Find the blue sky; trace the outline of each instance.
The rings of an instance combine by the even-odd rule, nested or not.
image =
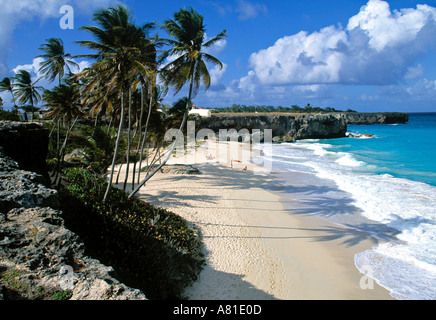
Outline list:
[[[393,1],[371,0],[309,0],[305,1],[275,0],[266,1],[256,0],[168,0],[154,1],[125,0],[120,2],[126,4],[132,11],[138,24],[153,21],[162,24],[165,19],[171,18],[176,10],[185,6],[191,6],[204,16],[208,35],[212,37],[226,28],[229,36],[210,51],[224,63],[223,71],[211,67],[212,87],[206,92],[202,89],[193,102],[200,107],[225,107],[234,104],[288,106],[295,105],[304,106],[308,103],[314,106],[363,111],[406,111],[411,112],[436,111],[436,0],[397,0]],[[77,30],[81,26],[92,23],[92,13],[98,8],[115,4],[110,0],[0,0],[0,78],[11,76],[20,68],[31,70],[36,80],[39,60],[34,58],[41,53],[37,48],[49,37],[59,37],[63,39],[67,51],[74,55],[85,52],[73,41],[90,39],[86,32]],[[70,5],[74,10],[74,29],[63,30],[58,23],[63,15],[58,10],[64,5]],[[176,96],[170,94],[165,98],[165,103],[171,103],[187,93],[183,91]],[[53,85],[42,79],[39,83],[48,89]],[[4,101],[9,106],[9,95],[1,93]],[[83,67],[89,66],[90,62],[77,59]],[[160,35],[164,37],[164,31],[155,29]]]

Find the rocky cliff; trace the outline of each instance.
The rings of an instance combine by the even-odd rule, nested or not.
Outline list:
[[[111,300],[147,299],[141,291],[127,287],[111,276],[113,269],[85,255],[85,246],[77,235],[66,228],[64,224],[63,213],[58,210],[59,200],[57,191],[44,186],[43,175],[22,169],[28,166],[37,164],[47,149],[48,133],[36,124],[0,123],[0,147],[8,151],[9,157],[0,151],[0,300],[17,299],[44,299]],[[25,157],[21,151],[15,151],[14,143],[22,142],[33,156]],[[36,168],[41,171],[45,165]],[[29,160],[36,160],[32,165]]]
[[[339,117],[344,117],[348,125],[361,125],[382,124],[394,124],[399,123],[403,124],[409,122],[409,115],[406,113],[389,112],[381,113],[358,113],[351,112],[347,113],[335,113],[334,116]]]
[[[234,129],[238,131],[243,129],[247,129],[251,132],[256,129],[262,130],[271,129],[274,141],[287,142],[304,139],[324,139],[345,137],[347,130],[347,124],[345,118],[339,115],[279,115],[275,114],[249,115],[238,115],[236,114],[231,116],[225,115],[224,116],[216,115],[210,118],[205,118],[199,119],[196,123],[196,129],[209,129],[218,134],[220,130],[227,130]]]
[[[263,131],[270,128],[272,132],[273,141],[280,142],[291,142],[296,140],[309,139],[325,139],[346,137],[347,125],[357,124],[361,125],[376,124],[384,124],[407,123],[409,118],[408,113],[397,113],[393,112],[381,113],[357,113],[351,112],[349,113],[313,114],[295,114],[291,115],[287,114],[266,114],[240,115],[236,113],[231,115],[226,114],[224,115],[216,114],[209,118],[198,118],[196,121],[196,128],[197,132],[201,129],[210,129],[218,135],[220,130],[227,130],[234,129],[239,131],[246,128],[251,133],[256,129]]]
[[[42,174],[46,174],[46,159],[48,151],[48,130],[44,129],[41,124],[35,123],[12,122],[8,121],[0,121],[0,146],[4,155],[8,156],[15,160],[19,165],[20,169],[26,170]]]

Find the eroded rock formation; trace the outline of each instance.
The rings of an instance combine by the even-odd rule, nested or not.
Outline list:
[[[9,156],[0,151],[0,299],[63,299],[67,298],[75,300],[142,300],[147,298],[141,291],[126,286],[112,276],[113,268],[103,265],[99,261],[86,256],[84,244],[77,235],[65,227],[62,212],[58,210],[59,202],[57,191],[43,185],[44,179],[41,174],[24,170],[30,163],[29,159],[35,160],[31,167],[39,163],[47,149],[48,133],[38,125],[13,123],[0,122],[0,146]],[[19,148],[20,141],[29,147],[23,149],[30,152],[28,157],[21,151],[13,150],[15,146]],[[40,171],[44,166],[34,167]]]

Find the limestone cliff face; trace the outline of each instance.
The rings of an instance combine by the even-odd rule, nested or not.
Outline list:
[[[204,118],[197,121],[196,126],[197,130],[202,129],[210,129],[218,134],[220,130],[227,130],[234,129],[238,131],[243,129],[247,129],[251,132],[256,129],[262,130],[271,129],[274,141],[289,142],[305,139],[324,139],[345,137],[347,130],[347,124],[344,117],[335,115],[300,115],[302,116],[267,114],[265,115],[253,115],[247,116],[243,115],[221,116],[214,116],[210,118]]]
[[[49,300],[54,298],[54,293],[61,293],[70,289],[69,299],[74,300],[146,300],[145,296],[141,291],[128,287],[111,276],[113,269],[86,255],[84,244],[77,235],[65,227],[63,213],[58,210],[59,198],[57,191],[46,187],[43,183],[45,181],[42,175],[24,169],[32,166],[40,171],[45,169],[45,157],[48,146],[48,133],[37,124],[0,122],[0,276],[0,300],[41,300]],[[19,286],[2,280],[13,276]]]
[[[356,124],[364,125],[375,124],[384,124],[407,123],[409,118],[408,114],[404,113],[399,113],[391,112],[389,113],[342,113],[320,114],[282,115],[273,114],[233,115],[215,115],[209,118],[205,118],[197,119],[196,124],[197,131],[201,129],[209,129],[213,131],[218,135],[220,130],[227,130],[234,129],[238,131],[244,129],[248,129],[251,133],[256,129],[263,130],[268,129],[272,130],[273,141],[280,142],[291,142],[296,140],[311,139],[325,139],[346,137],[347,125]]]
[[[392,124],[401,123],[401,124],[409,122],[409,115],[406,113],[391,112],[379,113],[356,113],[350,112],[352,113],[335,113],[334,116],[341,117],[345,117],[347,124],[354,125],[359,125],[382,124]]]

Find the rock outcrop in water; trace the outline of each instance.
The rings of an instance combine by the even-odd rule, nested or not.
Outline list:
[[[22,151],[12,150],[13,142],[23,142],[31,149],[29,158],[37,163],[47,150],[48,132],[36,124],[0,122],[0,147],[8,152],[9,157],[0,151],[0,300],[17,299],[63,299],[67,298],[81,300],[142,300],[147,298],[141,291],[126,286],[111,276],[113,269],[85,255],[85,246],[77,235],[65,227],[62,212],[58,210],[59,202],[57,191],[44,186],[44,177],[37,173],[24,170],[30,161],[24,157],[24,163],[19,162],[23,159]],[[35,147],[31,146],[30,141],[35,143]],[[36,168],[42,170],[46,165]],[[6,141],[9,137],[13,141]]]

